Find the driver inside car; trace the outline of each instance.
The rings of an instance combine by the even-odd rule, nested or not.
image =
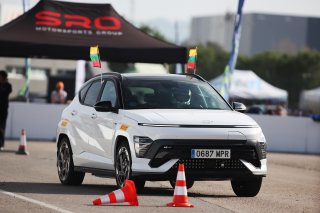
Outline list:
[[[191,93],[190,89],[179,87],[181,88],[173,88],[173,90],[172,92],[174,101],[176,104],[178,108],[182,108],[190,106]]]

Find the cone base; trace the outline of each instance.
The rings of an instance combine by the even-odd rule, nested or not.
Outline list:
[[[93,201],[92,200],[93,205],[102,205],[101,199],[99,198],[97,199]]]
[[[29,152],[27,150],[25,145],[19,145],[18,150],[16,153],[17,154],[25,155],[29,155]]]
[[[167,206],[168,207],[189,207],[193,208],[194,206],[194,205],[187,203],[176,203],[170,202],[172,203],[168,203]]]
[[[103,204],[101,201],[101,199],[97,199],[93,201],[92,204],[94,205],[109,205],[112,204],[110,205],[115,204],[117,203],[105,203]],[[130,206],[139,206],[139,205],[138,201],[134,201],[132,202],[128,202]],[[124,202],[126,202],[125,200]]]
[[[129,205],[132,206],[139,206],[139,203],[137,202],[129,202]]]
[[[20,151],[20,150],[16,152],[16,154],[25,155],[29,155],[29,152],[25,151]]]

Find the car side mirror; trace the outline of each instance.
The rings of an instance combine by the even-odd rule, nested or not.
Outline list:
[[[100,101],[102,102],[97,102],[94,106],[95,110],[99,112],[111,112],[118,113],[118,109],[113,107],[112,106],[112,105],[111,101]]]
[[[243,103],[237,102],[233,102],[232,105],[234,110],[239,112],[243,112],[242,113],[246,111],[246,107]]]

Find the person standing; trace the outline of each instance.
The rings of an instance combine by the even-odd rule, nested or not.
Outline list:
[[[9,101],[9,95],[12,91],[12,87],[7,78],[8,76],[7,72],[0,70],[0,151],[4,150],[5,140],[5,134],[6,122],[8,113]]]
[[[53,92],[52,90],[51,97],[51,103],[60,104],[65,104],[67,100],[67,93],[64,89],[64,83],[62,81],[58,81],[56,85],[56,88]]]

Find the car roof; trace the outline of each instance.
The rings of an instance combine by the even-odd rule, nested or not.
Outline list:
[[[127,79],[160,79],[174,79],[179,80],[179,79],[183,80],[184,79],[188,76],[188,77],[192,77],[197,79],[201,81],[205,81],[201,76],[194,74],[182,73],[184,74],[157,74],[147,73],[149,74],[143,73],[125,73],[109,72],[105,72],[107,73],[102,73],[103,76],[113,76],[118,78]],[[99,74],[94,77],[95,78],[101,77],[101,74]]]

